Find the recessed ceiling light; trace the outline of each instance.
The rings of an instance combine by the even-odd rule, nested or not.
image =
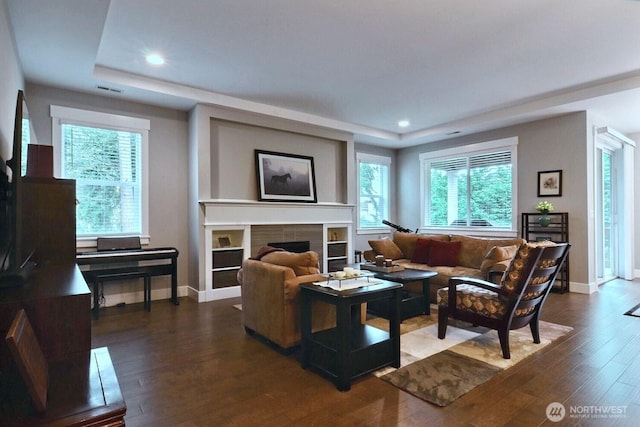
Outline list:
[[[409,120],[402,120],[398,121],[398,126],[402,128],[405,128],[409,126],[410,124]]]
[[[149,63],[153,65],[162,65],[165,63],[165,59],[159,54],[155,53],[151,53],[146,55],[146,61]]]

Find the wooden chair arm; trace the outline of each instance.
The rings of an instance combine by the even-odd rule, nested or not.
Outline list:
[[[449,290],[453,289],[455,294],[455,287],[460,284],[469,284],[475,286],[498,293],[500,295],[510,295],[511,293],[507,290],[503,288],[498,284],[486,281],[481,279],[469,277],[452,277],[449,281]]]

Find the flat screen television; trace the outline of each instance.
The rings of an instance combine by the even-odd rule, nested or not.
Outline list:
[[[12,157],[6,163],[0,158],[0,287],[19,286],[27,279],[35,264],[30,261],[33,251],[29,249],[29,242],[24,242],[22,238],[22,203],[23,191],[22,180],[23,160],[22,155],[23,133],[23,120],[28,117],[24,93],[20,90],[17,95]]]

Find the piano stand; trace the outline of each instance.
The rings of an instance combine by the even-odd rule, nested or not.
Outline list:
[[[177,259],[179,254],[176,248],[164,247],[166,248],[154,248],[135,250],[109,250],[93,252],[82,252],[76,254],[76,260],[86,281],[93,288],[93,315],[97,320],[99,311],[99,284],[109,280],[116,280],[144,278],[144,295],[145,307],[146,311],[151,311],[151,276],[171,276],[171,300],[175,305],[179,305],[177,279]]]
[[[94,281],[92,282],[93,296],[93,300],[94,304],[93,309],[94,318],[99,318],[99,285],[103,285],[103,281],[114,280],[137,279],[142,278],[144,282],[144,307],[149,313],[151,310],[151,275],[145,272],[121,272],[123,273],[101,274],[94,276]]]

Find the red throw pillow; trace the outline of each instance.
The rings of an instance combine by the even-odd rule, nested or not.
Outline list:
[[[433,266],[458,266],[458,257],[461,245],[460,241],[452,242],[447,242],[437,241],[433,240],[431,244],[429,255],[429,260],[427,264]]]
[[[411,260],[411,262],[415,263],[428,264],[429,256],[431,245],[432,239],[418,238],[416,242],[415,248]]]

